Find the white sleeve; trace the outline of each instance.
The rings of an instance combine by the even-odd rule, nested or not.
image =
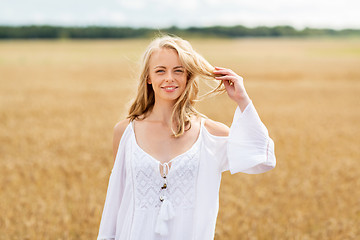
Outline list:
[[[231,174],[241,172],[251,174],[256,174],[265,172],[274,168],[276,164],[276,160],[274,150],[274,141],[269,137],[267,129],[260,119],[260,118],[251,100],[242,113],[239,107],[237,107],[234,116],[229,135],[227,146],[227,153],[226,162],[222,170],[230,170]]]
[[[114,165],[110,175],[109,180],[106,197],[100,224],[98,236],[97,240],[111,240],[115,239],[117,218],[118,213],[123,196],[124,189],[125,185],[125,156],[124,145],[123,141],[124,137],[122,137],[120,141],[118,151],[116,156]],[[125,131],[123,135],[127,134]]]

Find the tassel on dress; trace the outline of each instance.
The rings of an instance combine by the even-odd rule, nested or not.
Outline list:
[[[165,198],[164,199],[160,208],[159,214],[157,220],[155,230],[155,232],[163,236],[167,235],[168,233],[168,222],[166,222],[170,220],[175,216],[175,212],[172,203]]]

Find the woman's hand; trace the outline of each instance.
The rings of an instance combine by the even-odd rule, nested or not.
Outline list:
[[[243,78],[238,75],[235,73],[230,69],[228,69],[220,67],[215,67],[214,74],[220,75],[224,75],[223,76],[215,77],[215,79],[223,81],[224,85],[229,97],[236,102],[239,106],[242,112],[243,112],[245,108],[251,100],[250,99],[246,92],[243,81]]]

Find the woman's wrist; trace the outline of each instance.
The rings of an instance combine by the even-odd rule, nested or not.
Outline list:
[[[238,96],[237,96],[236,100],[235,100],[241,111],[242,112],[244,111],[246,107],[251,101],[251,100],[247,93],[245,92],[243,93]]]

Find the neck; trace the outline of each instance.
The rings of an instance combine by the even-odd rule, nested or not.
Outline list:
[[[174,107],[175,101],[174,102],[166,101],[155,101],[153,108],[148,118],[149,120],[153,121],[160,122],[167,125],[171,122],[171,115]]]

